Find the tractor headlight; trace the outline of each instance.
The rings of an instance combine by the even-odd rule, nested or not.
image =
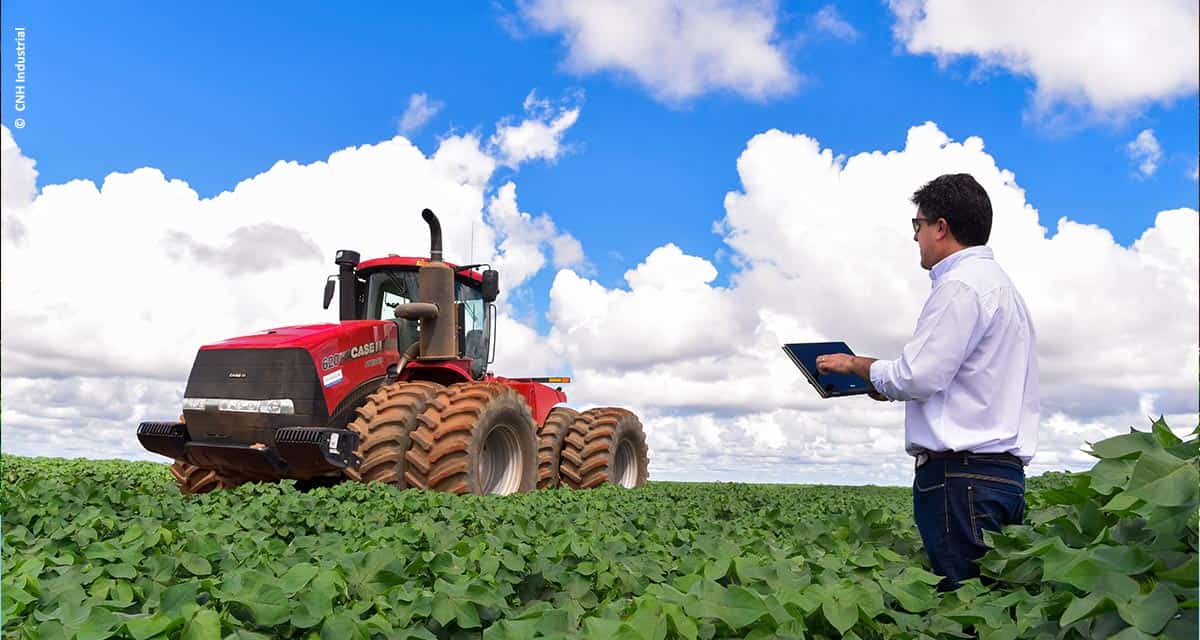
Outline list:
[[[273,399],[261,401],[260,413],[273,414],[294,414],[294,405],[292,399]]]
[[[257,413],[277,415],[294,415],[294,401],[290,399],[274,399],[258,400],[236,399],[190,398],[183,398],[183,407],[184,411],[210,411],[246,413]]]

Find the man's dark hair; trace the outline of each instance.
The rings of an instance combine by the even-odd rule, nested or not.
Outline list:
[[[911,201],[918,206],[923,216],[931,220],[945,219],[954,238],[964,246],[985,245],[989,239],[992,223],[992,208],[987,192],[970,174],[944,174],[927,183],[913,194]]]

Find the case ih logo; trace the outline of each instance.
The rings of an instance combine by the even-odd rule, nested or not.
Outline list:
[[[345,360],[351,360],[383,351],[383,341],[374,341],[355,346],[338,353],[328,355],[321,360],[322,370],[328,370],[338,366]]]

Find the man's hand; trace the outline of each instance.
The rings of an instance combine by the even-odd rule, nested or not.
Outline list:
[[[856,375],[870,383],[870,368],[875,359],[853,356],[846,354],[835,353],[821,355],[816,358],[816,362],[818,374],[837,373]],[[876,391],[872,386],[867,394],[876,401],[890,401],[890,399]]]
[[[821,355],[816,358],[817,369],[819,374],[834,373],[851,374],[855,373],[855,357],[847,354],[842,354],[837,353]]]

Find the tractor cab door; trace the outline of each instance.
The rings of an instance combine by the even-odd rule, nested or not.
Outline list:
[[[489,341],[486,332],[489,328],[486,318],[489,305],[484,302],[480,285],[473,281],[458,277],[456,281],[456,306],[459,312],[460,348],[463,358],[470,360],[472,377],[476,379],[481,379],[489,361]]]
[[[408,269],[395,268],[376,271],[367,277],[367,299],[365,319],[395,321],[399,327],[398,342],[399,351],[403,353],[419,339],[419,324],[417,320],[404,320],[395,318],[394,311],[397,305],[418,301],[418,275],[416,266]]]

